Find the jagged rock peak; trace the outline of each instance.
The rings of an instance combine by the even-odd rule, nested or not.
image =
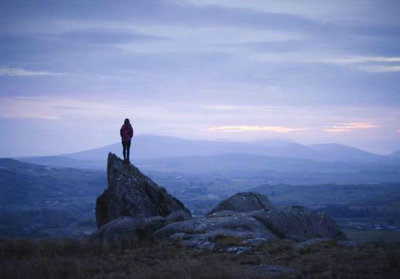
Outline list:
[[[178,210],[183,210],[188,216],[192,216],[190,212],[179,200],[168,194],[165,188],[159,186],[148,177],[141,173],[140,170],[131,163],[125,162],[112,153],[108,153],[107,174],[108,188],[97,198],[96,205],[96,220],[99,227],[117,218],[125,216],[136,218],[142,218],[156,216],[166,216]]]
[[[250,192],[243,192],[241,193],[237,193],[222,201],[215,207],[211,210],[210,214],[220,211],[229,210],[239,212],[246,212],[263,209],[273,209],[273,206],[267,197],[258,193]]]

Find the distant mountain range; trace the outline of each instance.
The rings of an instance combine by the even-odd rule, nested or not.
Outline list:
[[[328,144],[303,145],[292,141],[282,140],[269,140],[250,142],[209,141],[201,140],[189,140],[171,137],[146,135],[148,136],[138,136],[133,139],[131,148],[132,158],[141,160],[145,159],[186,157],[191,156],[211,156],[234,153],[247,154],[262,156],[304,159],[325,162],[346,162],[369,163],[385,162],[396,160],[393,156],[386,156],[370,153],[359,149],[344,145],[332,143]],[[48,165],[54,165],[66,167],[76,167],[105,168],[104,162],[109,152],[121,154],[121,143],[114,144],[90,150],[57,156],[18,158],[23,161]]]
[[[152,159],[136,159],[135,164],[147,171],[180,172],[195,174],[218,173],[244,173],[248,174],[263,173],[270,171],[292,173],[296,172],[311,173],[351,173],[367,171],[380,172],[387,172],[397,170],[396,167],[400,167],[400,161],[393,163],[389,160],[386,162],[367,163],[335,161],[333,162],[325,162],[307,159],[297,158],[263,156],[243,153],[231,153],[218,155],[200,156],[173,157]]]
[[[361,183],[394,182],[400,181],[400,157],[377,155],[362,150],[339,144],[326,144],[302,145],[292,141],[276,140],[267,140],[248,143],[213,141],[205,141],[187,140],[171,137],[149,136],[137,136],[132,143],[132,162],[141,169],[149,173],[159,172],[192,175],[214,175],[221,176],[231,179],[238,176],[245,177],[248,181],[252,177],[259,177],[274,183],[286,183],[290,184],[307,183],[322,183],[326,182],[339,183]],[[56,156],[20,158],[17,160],[43,165],[74,168],[106,170],[107,153],[112,152],[121,156],[121,148],[120,143],[81,152]]]

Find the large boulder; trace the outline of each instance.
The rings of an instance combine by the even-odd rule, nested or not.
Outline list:
[[[297,241],[301,241],[313,238],[343,238],[344,236],[336,223],[328,213],[324,212],[318,212],[302,206],[291,206],[281,210],[273,209],[253,211],[248,214],[260,221],[279,237],[292,239]]]
[[[109,222],[104,225],[94,233],[91,235],[91,239],[100,240],[105,243],[117,243],[121,242],[125,240],[134,241],[138,241],[149,237],[152,232],[166,225],[164,217],[160,216],[155,216],[153,217],[140,218],[124,217],[120,217]]]
[[[104,225],[93,234],[91,235],[91,239],[95,240],[99,240],[105,243],[118,243],[125,240],[134,241],[139,241],[151,238],[153,232],[171,223],[188,219],[190,218],[185,210],[177,210],[165,217],[159,216],[140,218],[124,217],[120,217],[109,222]]]
[[[220,211],[226,210],[230,210],[240,212],[247,212],[262,209],[270,209],[274,208],[273,206],[267,197],[258,193],[248,192],[241,193],[237,193],[222,201],[214,208],[211,210],[210,214]]]
[[[317,238],[325,238],[334,239],[343,238],[344,236],[335,222],[327,213],[314,211],[305,207],[299,206],[293,206],[280,210],[273,207],[266,197],[260,194],[250,193],[240,193],[234,195],[223,201],[206,216],[172,223],[161,228],[154,232],[154,236],[158,238],[179,241],[183,244],[189,246],[202,249],[222,250],[231,251],[242,251],[251,250],[255,247],[267,241],[278,239],[291,239],[297,241],[302,241]]]
[[[159,186],[149,178],[140,172],[138,168],[131,164],[123,161],[114,154],[109,153],[107,166],[108,188],[97,198],[96,205],[96,219],[98,228],[109,222],[120,217],[145,218],[145,217],[162,216],[164,217],[176,211],[184,212],[185,216],[191,216],[190,212],[180,201],[169,194],[164,188]]]
[[[264,242],[278,238],[275,234],[270,231],[263,223],[245,213],[230,211],[220,211],[204,217],[196,218],[179,222],[175,222],[159,229],[153,235],[158,238],[179,241],[184,245],[196,248],[202,248],[216,250],[222,250],[237,249],[238,247],[242,250],[247,250]]]

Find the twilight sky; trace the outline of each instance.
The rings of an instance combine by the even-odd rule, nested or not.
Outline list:
[[[127,1],[73,0],[42,1],[0,0],[0,157],[60,154],[98,147],[119,141],[119,129],[125,117],[131,118],[137,135],[146,134],[167,135],[193,139],[248,141],[269,138],[292,139],[303,144],[336,142],[346,144],[373,152],[385,154],[400,148],[400,1],[339,0],[333,1],[316,1],[162,0]]]

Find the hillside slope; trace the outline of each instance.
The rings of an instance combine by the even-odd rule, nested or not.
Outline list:
[[[100,171],[44,166],[21,162],[11,159],[0,159],[0,201],[1,207],[8,207],[12,205],[22,205],[27,206],[31,203],[44,203],[48,199],[56,200],[61,199],[62,200],[80,196],[84,197],[91,196],[95,196],[101,191],[105,184],[105,173]]]

